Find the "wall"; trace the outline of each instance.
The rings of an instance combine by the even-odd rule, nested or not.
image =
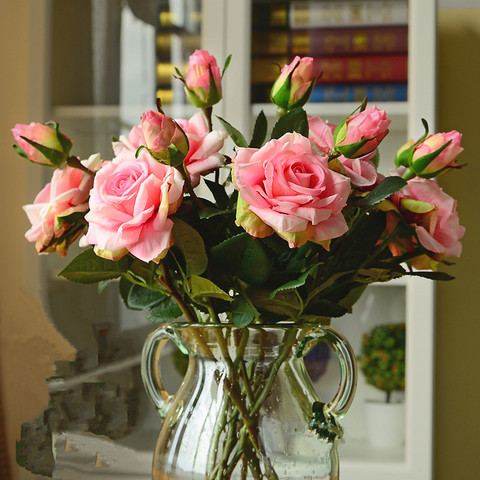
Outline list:
[[[480,76],[480,8],[472,9],[447,9],[439,11],[438,76],[438,125],[440,131],[458,130],[463,133],[463,144],[465,149],[460,158],[460,163],[468,163],[467,168],[439,178],[439,182],[449,194],[458,199],[458,206],[461,222],[467,229],[464,239],[462,256],[450,271],[456,278],[453,282],[441,283],[437,288],[436,390],[435,441],[435,480],[478,478],[480,463],[478,455],[480,446],[479,434],[480,430],[479,399],[480,395],[480,376],[476,370],[480,364],[479,272],[480,225],[476,195],[479,191],[480,165],[478,149],[480,98],[479,94]]]

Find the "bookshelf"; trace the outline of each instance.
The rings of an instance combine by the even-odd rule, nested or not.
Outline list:
[[[432,480],[433,430],[434,283],[414,278],[371,287],[358,305],[353,315],[334,321],[334,325],[346,334],[352,341],[354,348],[358,349],[361,333],[376,324],[394,321],[407,321],[407,370],[405,446],[399,449],[374,449],[366,440],[363,419],[363,400],[375,394],[360,378],[357,396],[351,409],[343,421],[346,432],[345,441],[340,447],[341,480]],[[215,110],[216,114],[225,118],[243,132],[249,132],[257,115],[263,110],[272,124],[275,117],[275,108],[269,103],[251,103],[252,2],[256,0],[191,0],[196,6],[201,6],[201,27],[196,16],[183,33],[173,26],[169,33],[176,37],[177,47],[170,49],[185,58],[187,50],[197,44],[213,53],[221,64],[228,55],[232,53],[233,59],[225,76],[223,101]],[[431,130],[435,130],[435,52],[436,0],[408,0],[408,89],[406,101],[377,102],[378,106],[385,109],[392,121],[391,132],[382,148],[382,162],[384,171],[393,166],[388,160],[407,139],[420,136],[422,132],[421,117],[428,120]],[[86,154],[97,148],[97,144],[119,130],[127,129],[138,120],[141,110],[153,107],[155,91],[162,88],[160,84],[151,79],[136,86],[137,98],[120,99],[118,105],[56,105],[51,115],[61,122],[64,130],[81,139],[80,147]],[[319,102],[308,104],[308,113],[318,115],[336,124],[359,105],[355,102]],[[137,58],[143,65],[152,60],[151,74],[155,77],[154,66],[157,61],[168,62],[167,57],[153,60],[158,37],[154,27],[141,27]],[[160,423],[147,401],[143,425],[151,429],[152,443]],[[181,102],[165,105],[166,112],[176,117],[189,117],[193,112]],[[335,362],[329,364],[330,388],[335,389]],[[141,461],[150,461],[149,446],[142,452],[136,452]],[[135,322],[130,317],[120,328],[133,331]],[[123,450],[112,448],[111,458],[122,458]],[[143,478],[149,478],[149,468],[142,470]],[[147,52],[141,47],[150,41]],[[319,0],[318,4],[332,4],[324,0]],[[138,324],[145,328],[144,320],[138,320]],[[49,266],[52,272],[57,271],[56,266]],[[169,4],[188,4],[184,1]],[[129,58],[124,58],[124,63],[129,64]],[[178,65],[180,60],[172,59]]]

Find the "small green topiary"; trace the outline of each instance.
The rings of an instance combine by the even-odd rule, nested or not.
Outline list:
[[[394,324],[380,325],[375,327],[368,333],[364,334],[361,350],[358,360],[360,368],[368,384],[370,384],[379,389],[386,392],[386,403],[390,402],[391,394],[392,391],[403,391],[405,388],[405,345],[406,341],[405,326],[404,322],[399,324]]]

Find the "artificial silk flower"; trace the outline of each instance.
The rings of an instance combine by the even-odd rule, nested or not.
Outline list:
[[[67,161],[72,146],[72,142],[70,138],[60,132],[56,123],[43,124],[41,123],[33,122],[29,124],[16,124],[11,131],[17,144],[14,147],[19,154],[33,162],[41,165],[58,167]]]

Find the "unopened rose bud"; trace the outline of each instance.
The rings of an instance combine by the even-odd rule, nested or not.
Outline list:
[[[271,92],[271,100],[279,107],[286,110],[302,106],[307,102],[310,97],[316,78],[313,71],[313,59],[310,57],[302,57],[296,56],[294,60],[289,64],[284,66],[273,86]]]
[[[368,154],[374,151],[389,131],[388,128],[390,122],[384,110],[380,110],[375,106],[370,107],[350,116],[339,125],[335,131],[334,138],[336,151],[340,154],[348,158],[358,158]]]
[[[191,102],[195,106],[199,108],[208,108],[219,102],[222,97],[221,73],[216,60],[208,51],[202,50],[196,50],[189,58],[187,74],[185,84],[185,91]]]
[[[60,132],[56,123],[45,124],[33,122],[27,125],[25,124],[18,124],[11,130],[17,145],[13,145],[17,153],[35,163],[47,166],[59,167],[67,161],[72,145],[72,141],[65,135]]]
[[[182,162],[188,153],[189,147],[187,136],[180,126],[173,119],[162,113],[149,110],[142,115],[141,125],[146,147],[150,153],[155,159],[172,166],[176,166]]]

